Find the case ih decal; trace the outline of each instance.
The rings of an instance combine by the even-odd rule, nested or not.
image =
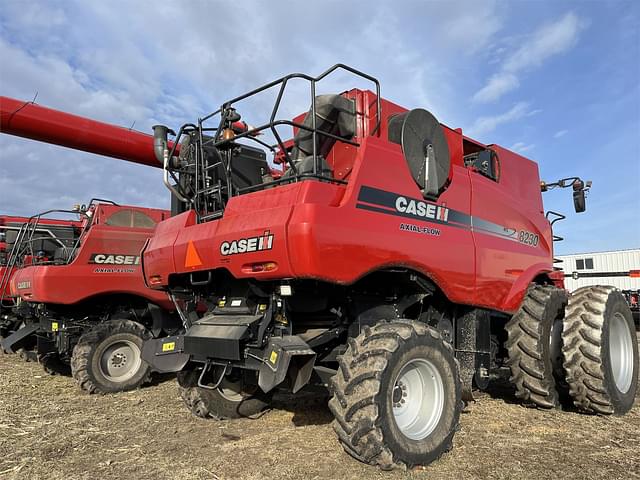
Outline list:
[[[357,208],[409,218],[423,220],[431,223],[446,224],[450,221],[459,222],[461,219],[454,215],[450,219],[450,210],[443,205],[440,205],[426,201],[413,199],[390,192],[370,187],[363,186],[360,191],[358,198]]]
[[[90,255],[89,263],[92,264],[120,265],[138,265],[140,262],[140,256],[134,255],[123,255],[117,254],[99,253],[95,253]]]
[[[262,236],[242,238],[237,240],[227,241],[223,242],[220,246],[220,253],[224,256],[267,250],[271,250],[273,246],[274,235],[267,230]]]
[[[447,222],[449,210],[445,207],[422,201],[418,201],[400,196],[396,200],[395,205],[396,211],[409,214],[430,219],[435,219]]]
[[[432,223],[472,230],[476,232],[487,234],[522,243],[533,247],[537,246],[536,236],[528,231],[529,237],[518,240],[518,230],[504,226],[448,208],[444,205],[440,205],[422,200],[409,198],[405,196],[371,187],[363,186],[360,191],[356,208]],[[402,223],[400,228],[401,230],[425,233],[437,236],[441,233],[439,229],[418,227],[414,225]]]
[[[406,231],[425,234],[435,236],[441,236],[441,230],[437,228],[427,227],[422,227],[418,225],[406,223],[400,223],[400,231]]]
[[[131,268],[96,268],[93,273],[116,273],[120,274],[125,273],[135,273],[136,271],[135,269]]]

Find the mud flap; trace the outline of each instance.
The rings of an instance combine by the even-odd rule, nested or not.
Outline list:
[[[0,348],[7,353],[14,353],[20,348],[22,341],[32,334],[39,330],[40,326],[39,324],[29,324],[21,328],[16,331],[7,337],[0,340]]]
[[[161,373],[171,373],[181,371],[190,359],[190,355],[183,353],[184,338],[182,335],[146,340],[142,350],[142,359],[150,365],[153,371]]]
[[[264,351],[263,362],[259,370],[258,383],[262,390],[267,393],[280,384],[289,376],[292,392],[296,393],[309,382],[315,362],[316,354],[309,345],[297,336],[288,336],[286,337],[272,337]]]

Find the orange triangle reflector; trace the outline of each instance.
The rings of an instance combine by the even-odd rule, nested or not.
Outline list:
[[[194,267],[201,266],[202,262],[192,241],[189,241],[186,254],[185,263],[186,268],[190,267]]]

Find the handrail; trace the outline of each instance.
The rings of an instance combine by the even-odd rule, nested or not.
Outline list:
[[[226,201],[233,196],[269,186],[277,185],[280,181],[264,182],[259,185],[242,188],[234,188],[232,174],[233,153],[228,147],[243,139],[251,140],[275,153],[278,148],[291,172],[285,182],[298,181],[304,178],[315,178],[326,177],[326,181],[341,183],[345,182],[324,175],[320,162],[318,148],[318,135],[357,147],[359,143],[329,132],[318,130],[316,96],[317,84],[337,71],[342,70],[374,84],[376,95],[376,123],[369,135],[380,135],[381,117],[381,106],[380,83],[376,78],[340,62],[314,77],[303,73],[294,73],[283,76],[224,102],[218,110],[197,119],[197,124],[187,123],[181,126],[175,138],[172,148],[165,147],[163,162],[164,172],[163,180],[168,189],[182,202],[191,203],[197,214],[198,222],[218,217],[223,213]],[[233,135],[227,136],[223,134],[240,119],[235,107],[237,103],[275,87],[279,88],[267,122],[257,127],[248,127],[241,131],[234,130]],[[311,100],[310,125],[286,119],[277,119],[287,87],[293,79],[299,79],[309,82]],[[312,172],[301,174],[277,129],[283,125],[309,132],[312,142],[313,167]],[[196,145],[195,156],[195,165],[184,166],[172,163],[178,145],[184,135],[191,135]],[[220,170],[220,175],[213,173],[206,163],[207,154],[204,148],[212,148],[220,154],[215,164]],[[269,130],[277,143],[272,146],[256,137],[262,130]],[[184,174],[193,176],[190,182],[193,191],[186,191],[177,177]],[[205,123],[217,115],[221,115],[217,127],[206,127]],[[216,131],[212,137],[205,136],[205,132]]]

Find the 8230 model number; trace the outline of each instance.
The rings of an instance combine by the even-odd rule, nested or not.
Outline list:
[[[519,233],[518,238],[519,242],[527,245],[534,246],[534,247],[538,245],[539,240],[539,236],[533,233],[527,231],[521,230]]]

